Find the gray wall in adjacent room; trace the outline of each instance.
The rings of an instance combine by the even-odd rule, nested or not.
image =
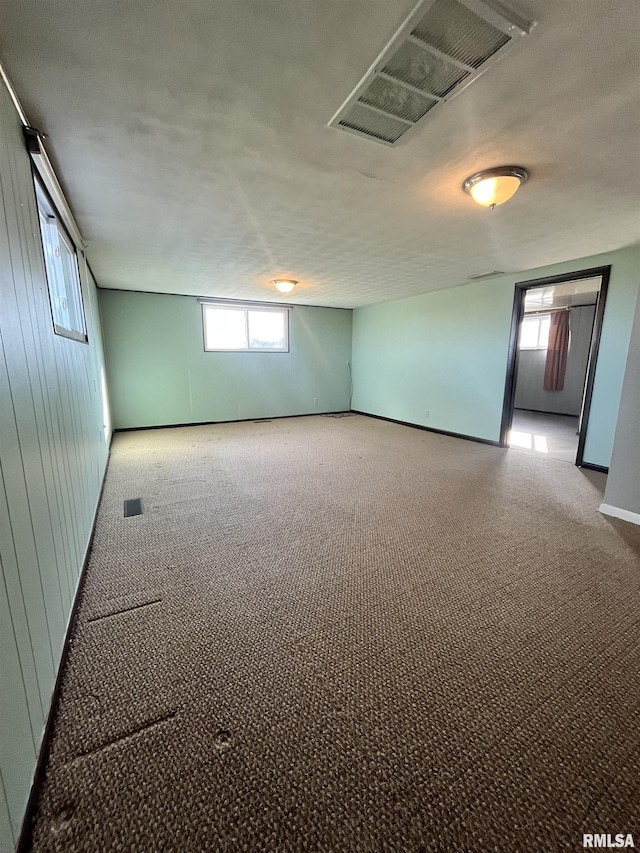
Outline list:
[[[516,408],[578,416],[580,412],[595,311],[595,305],[570,309],[570,331],[571,335],[564,386],[561,391],[544,391],[543,384],[547,350],[519,350],[519,356],[515,404]]]

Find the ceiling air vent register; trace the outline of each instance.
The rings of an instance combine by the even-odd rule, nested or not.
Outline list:
[[[470,276],[468,278],[469,281],[478,281],[486,279],[504,275],[506,273],[503,271],[494,270],[494,271],[487,272]]]
[[[421,0],[329,123],[333,127],[337,127],[387,145],[393,145],[412,127],[436,106],[451,99],[480,75],[517,40],[530,32],[531,25],[493,0]]]

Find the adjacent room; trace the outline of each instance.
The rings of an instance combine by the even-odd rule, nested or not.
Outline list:
[[[582,460],[577,458],[581,432],[586,432],[590,402],[587,390],[589,367],[594,377],[597,363],[600,322],[596,323],[596,308],[601,290],[601,276],[528,288],[523,292],[524,302],[523,315],[518,328],[517,366],[512,424],[509,436],[509,448],[543,454],[575,464],[582,464]]]
[[[237,0],[166,2],[48,0],[47,5],[8,0],[0,36],[0,673],[0,853],[154,853],[550,851],[640,844],[640,646],[640,8],[634,0],[393,0]]]

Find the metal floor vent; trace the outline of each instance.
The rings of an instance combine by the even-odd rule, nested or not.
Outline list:
[[[130,517],[143,514],[142,498],[135,498],[133,499],[128,499],[124,501],[124,517]]]
[[[412,127],[434,108],[452,98],[481,74],[519,38],[529,33],[532,25],[494,0],[421,0],[396,33],[364,77],[330,121],[330,125],[387,145],[393,145]]]

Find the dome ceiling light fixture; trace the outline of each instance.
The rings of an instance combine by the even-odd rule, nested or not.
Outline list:
[[[525,167],[515,166],[503,166],[477,172],[466,179],[462,186],[463,190],[470,195],[479,204],[492,209],[510,199],[522,184],[528,180],[529,174]]]
[[[279,292],[284,293],[290,293],[294,288],[298,282],[295,280],[282,279],[272,280],[273,284]]]

